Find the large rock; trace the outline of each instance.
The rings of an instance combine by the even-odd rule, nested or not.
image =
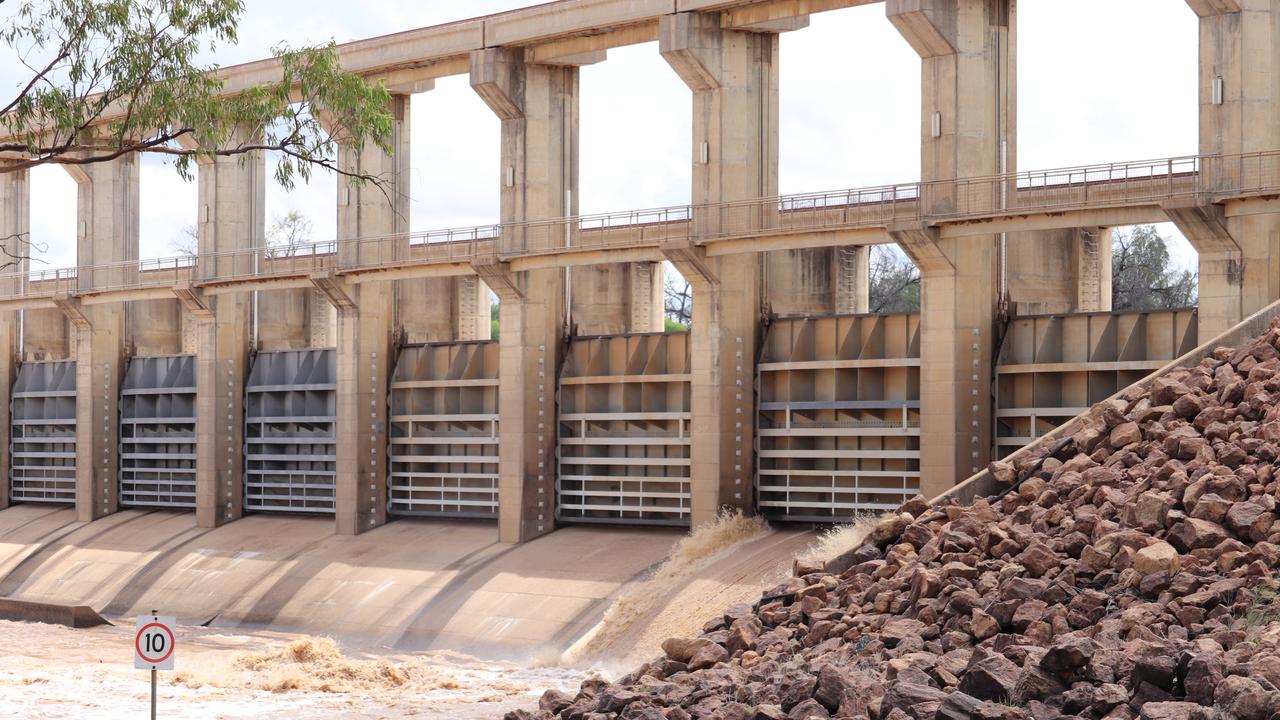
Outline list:
[[[1212,548],[1227,538],[1227,531],[1220,525],[1210,521],[1191,518],[1187,518],[1170,528],[1167,539],[1169,543],[1180,552],[1184,553],[1199,549]]]
[[[1148,546],[1138,551],[1133,557],[1132,567],[1145,576],[1164,571],[1170,575],[1176,574],[1180,567],[1180,557],[1178,551],[1168,543],[1161,541]]]
[[[1242,540],[1261,541],[1266,540],[1275,519],[1275,515],[1260,504],[1250,501],[1234,503],[1225,514],[1225,523],[1228,529]]]
[[[1073,636],[1060,639],[1045,654],[1040,663],[1041,667],[1050,672],[1060,674],[1066,674],[1073,673],[1088,665],[1094,654],[1094,643],[1091,638],[1079,636]]]
[[[1194,703],[1186,702],[1166,701],[1168,702],[1150,702],[1141,706],[1140,720],[1210,720],[1213,716],[1210,710]]]
[[[690,638],[672,637],[663,642],[661,647],[666,656],[672,660],[683,663],[687,663],[699,652],[712,645],[717,645],[713,641],[703,638]]]
[[[981,700],[1003,700],[1010,696],[1018,680],[1020,672],[1018,666],[1003,656],[980,647],[975,650],[969,665],[957,687],[959,691]]]

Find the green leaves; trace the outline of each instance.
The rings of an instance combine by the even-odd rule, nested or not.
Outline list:
[[[29,80],[11,100],[0,99],[0,152],[17,153],[17,159],[0,160],[0,172],[49,163],[80,164],[109,160],[131,151],[171,155],[181,175],[191,179],[195,161],[268,150],[280,153],[274,175],[285,188],[309,179],[315,167],[333,169],[356,183],[379,180],[361,171],[338,167],[338,147],[378,147],[390,153],[393,123],[387,89],[343,71],[335,44],[295,49],[282,45],[272,49],[279,65],[279,81],[226,96],[215,67],[199,64],[198,54],[235,40],[244,2],[237,0],[25,0],[14,13],[14,23],[0,31],[0,41],[12,47],[29,69]]]

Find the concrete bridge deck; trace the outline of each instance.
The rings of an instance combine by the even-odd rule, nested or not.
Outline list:
[[[511,271],[663,260],[665,248],[686,244],[702,248],[708,257],[782,250],[891,243],[890,229],[917,224],[935,229],[941,238],[1172,221],[1167,207],[1227,205],[1229,215],[1239,203],[1262,200],[1268,208],[1280,191],[1280,155],[1279,151],[1230,157],[1183,157],[1014,173],[1004,175],[810,193],[704,205],[684,205],[530,222],[485,225],[381,237],[347,238],[282,248],[252,248],[232,252],[0,274],[0,309],[54,308],[58,299],[75,299],[85,305],[172,298],[175,292],[209,294],[312,287],[317,276],[330,276],[353,283],[476,274],[475,262],[505,262]],[[1240,185],[1230,192],[1209,190],[1204,179],[1228,171],[1238,174]],[[354,262],[339,262],[339,245],[355,245]],[[219,268],[215,274],[201,273],[201,265]],[[1248,212],[1261,211],[1255,202]]]

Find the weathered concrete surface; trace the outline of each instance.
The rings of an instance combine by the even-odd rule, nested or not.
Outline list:
[[[155,609],[176,615],[182,623],[319,632],[406,648],[447,648],[493,656],[526,654],[538,649],[564,650],[599,620],[615,593],[663,560],[683,534],[672,530],[567,528],[522,545],[500,544],[492,523],[399,520],[357,536],[337,535],[331,519],[252,515],[217,529],[197,529],[192,513],[125,510],[89,524],[77,522],[73,509],[21,505],[0,511],[0,596],[35,602],[89,605],[109,618],[125,618]],[[790,557],[803,531],[789,531],[775,543],[757,548],[746,566],[735,553],[722,572],[707,569],[706,574],[727,586]]]

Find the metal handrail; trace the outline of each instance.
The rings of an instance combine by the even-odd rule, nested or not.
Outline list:
[[[894,222],[926,222],[1019,213],[1151,203],[1220,193],[1243,194],[1280,189],[1280,154],[1279,150],[1222,156],[1204,155],[1090,165],[962,178],[794,194],[697,205],[689,204],[538,220],[332,240],[46,270],[0,273],[0,299],[47,297],[58,293],[141,289],[172,284],[182,272],[195,283],[300,276],[321,272],[371,271],[423,263],[464,263],[487,257],[509,260],[529,255],[624,247],[647,247],[673,241],[704,242],[727,238],[826,229],[878,228]]]

